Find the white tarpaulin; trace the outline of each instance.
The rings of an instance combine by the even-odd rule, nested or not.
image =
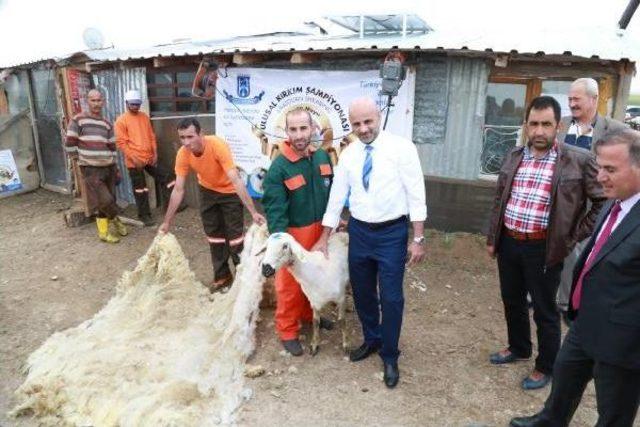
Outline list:
[[[308,109],[314,120],[314,142],[325,147],[332,146],[338,150],[342,141],[347,142],[351,130],[348,118],[348,107],[353,99],[363,96],[370,96],[377,101],[381,109],[386,105],[387,98],[378,95],[381,82],[378,70],[358,71],[319,71],[272,69],[234,68],[227,70],[226,78],[219,78],[216,99],[216,134],[226,139],[233,153],[235,161],[247,178],[250,193],[255,196],[261,195],[261,179],[269,165],[269,157],[274,146],[285,139],[285,115],[289,110],[299,107]],[[411,139],[413,123],[413,102],[415,83],[415,73],[413,69],[409,69],[405,80],[393,102],[386,129],[394,133]]]

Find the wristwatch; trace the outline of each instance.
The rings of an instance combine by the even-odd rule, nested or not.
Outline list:
[[[423,245],[425,241],[425,237],[424,236],[420,236],[418,237],[414,237],[413,239],[413,243],[420,244],[418,245]]]

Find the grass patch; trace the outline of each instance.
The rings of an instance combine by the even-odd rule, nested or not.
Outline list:
[[[640,94],[630,94],[629,97],[627,105],[640,105]]]

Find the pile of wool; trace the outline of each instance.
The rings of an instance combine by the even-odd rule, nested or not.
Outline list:
[[[19,402],[11,412],[13,416],[33,415],[44,425],[109,426],[199,426],[234,423],[236,412],[243,400],[250,397],[251,391],[244,386],[245,361],[254,349],[254,332],[264,280],[260,271],[260,259],[255,255],[266,239],[266,230],[253,225],[248,232],[233,286],[228,293],[211,295],[196,279],[175,237],[170,234],[157,236],[147,253],[139,259],[134,271],[125,273],[118,284],[115,295],[99,313],[78,326],[53,335],[29,357],[26,366],[27,378],[15,392]]]

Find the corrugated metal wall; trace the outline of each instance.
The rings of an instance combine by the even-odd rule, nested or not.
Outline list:
[[[447,58],[448,65],[446,119],[444,140],[432,140],[427,143],[417,145],[424,174],[439,177],[474,180],[478,178],[480,167],[480,155],[482,147],[482,126],[484,122],[485,101],[489,71],[489,67],[484,59],[472,58]],[[415,101],[416,119],[425,106],[430,104],[429,98],[432,96],[428,89],[430,85],[420,84],[422,79],[431,80],[429,63],[418,65]],[[414,118],[414,128],[419,124]]]
[[[133,89],[139,89],[145,99],[147,91],[146,84],[146,70],[143,66],[138,68],[122,69],[114,69],[100,70],[92,73],[93,85],[102,92],[105,97],[105,105],[103,111],[106,117],[113,123],[118,116],[126,110],[124,98],[126,91]],[[134,203],[131,181],[126,168],[123,157],[119,153],[118,160],[118,166],[121,172],[123,178],[117,188],[117,197],[120,202]],[[143,105],[143,110],[148,111],[148,102]]]

